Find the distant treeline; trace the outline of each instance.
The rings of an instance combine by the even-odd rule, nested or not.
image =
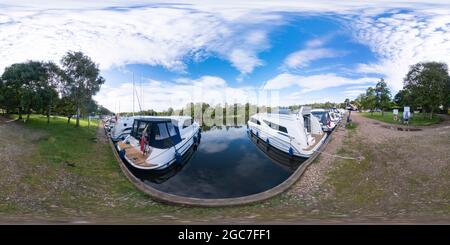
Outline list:
[[[294,112],[298,110],[303,106],[309,106],[313,108],[345,108],[345,103],[334,103],[330,102],[322,103],[316,103],[304,105],[293,105],[286,107],[274,107],[260,106],[248,103],[243,104],[239,103],[229,104],[225,103],[224,105],[219,104],[215,105],[211,105],[207,103],[191,103],[186,104],[182,109],[177,109],[169,108],[163,111],[156,111],[152,109],[140,111],[133,113],[137,115],[166,116],[177,115],[181,115],[190,116],[194,119],[208,125],[237,125],[241,123],[245,123],[252,114],[263,112],[275,112],[282,109],[289,109]],[[129,116],[134,115],[130,112],[124,112],[119,114],[122,116]]]
[[[46,115],[50,122],[50,115],[62,115],[68,117],[68,123],[70,123],[70,119],[75,116],[77,120],[76,125],[79,126],[79,119],[81,114],[87,115],[92,114],[110,114],[111,112],[105,108],[99,105],[91,98],[100,90],[100,86],[106,81],[101,76],[97,65],[87,56],[80,52],[68,52],[60,61],[60,66],[53,62],[29,61],[22,63],[17,63],[5,68],[0,80],[0,111],[4,113],[14,113],[19,115],[20,120],[25,113],[28,121],[30,113],[40,113]]]

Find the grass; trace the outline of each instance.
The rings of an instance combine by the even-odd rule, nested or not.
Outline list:
[[[24,158],[24,163],[35,169],[24,174],[20,181],[32,191],[23,194],[31,201],[18,208],[13,204],[0,204],[0,213],[19,215],[23,214],[44,215],[48,217],[75,217],[106,218],[119,219],[123,221],[132,220],[150,221],[157,220],[168,222],[165,218],[157,218],[165,215],[174,216],[184,220],[197,220],[214,219],[214,217],[222,217],[239,218],[250,213],[258,213],[260,217],[265,217],[264,209],[258,204],[239,207],[221,208],[182,208],[178,206],[162,204],[154,201],[148,196],[134,187],[123,174],[112,153],[109,144],[95,141],[98,122],[91,122],[91,126],[87,127],[87,121],[81,119],[79,128],[75,128],[75,119],[67,125],[67,118],[59,117],[52,117],[50,123],[46,122],[46,117],[41,115],[31,115],[30,120],[22,125],[34,132],[38,132],[43,135],[35,142],[36,149],[29,158]],[[290,198],[276,197],[263,204],[280,212],[284,213],[283,206]],[[17,187],[13,186],[11,192],[16,192]]]
[[[392,112],[384,112],[384,117],[381,112],[372,112],[374,113],[366,112],[359,113],[368,118],[374,119],[380,121],[392,124],[396,124],[400,125],[402,124],[401,119],[404,113],[400,112],[398,116],[399,120],[395,121]],[[420,114],[414,114],[412,118],[410,118],[409,123],[409,125],[418,126],[424,126],[429,125],[436,124],[440,122],[440,118],[436,115],[435,116],[434,114],[432,119],[430,119],[428,114],[422,113],[418,113]]]
[[[89,128],[87,120],[80,120],[80,127],[76,128],[74,119],[67,125],[67,119],[62,117],[52,117],[48,125],[45,116],[37,115],[32,115],[29,121],[23,124],[28,128],[32,128],[34,132],[39,132],[43,135],[36,143],[37,147],[36,152],[29,158],[23,160],[31,167],[40,171],[26,173],[22,178],[21,182],[40,193],[36,193],[36,195],[47,193],[52,194],[48,201],[41,203],[37,202],[38,209],[47,211],[51,205],[57,205],[61,215],[81,214],[87,212],[114,215],[130,211],[137,211],[145,208],[147,212],[154,212],[167,210],[170,206],[159,205],[139,191],[124,177],[111,151],[109,144],[96,142],[98,121],[91,121]],[[56,189],[53,193],[48,190],[52,188]],[[110,209],[113,207],[121,207],[118,209]],[[68,210],[65,214],[62,210]],[[35,209],[37,207],[29,207]]]
[[[357,127],[357,123],[353,122],[349,122],[351,123],[346,124],[345,128],[351,130],[355,130]]]
[[[336,151],[337,155],[349,157],[353,157],[360,154],[364,156],[363,160],[359,161],[347,159],[336,159],[333,164],[336,166],[333,170],[328,173],[326,183],[334,188],[335,192],[335,201],[338,203],[346,203],[345,206],[339,207],[343,210],[349,208],[352,210],[364,207],[368,207],[381,198],[384,194],[379,188],[379,186],[375,185],[369,181],[366,181],[365,176],[372,166],[371,165],[371,161],[373,161],[373,157],[358,137],[352,136],[353,132],[349,132],[348,137],[343,142],[343,146]],[[353,123],[351,124],[354,130],[357,126],[357,124]]]

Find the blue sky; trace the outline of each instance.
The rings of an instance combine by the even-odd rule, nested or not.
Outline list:
[[[85,1],[48,1],[40,4],[24,1],[5,1],[0,11],[0,45],[5,48],[0,49],[0,70],[13,63],[30,59],[58,61],[66,51],[83,51],[99,64],[106,83],[94,98],[101,104],[112,110],[129,111],[133,110],[133,74],[141,108],[163,110],[169,107],[179,108],[189,101],[203,101],[213,104],[253,102],[259,104],[286,105],[328,101],[341,102],[346,98],[352,99],[383,77],[394,93],[402,88],[402,80],[410,65],[422,61],[434,60],[450,63],[450,4],[430,1],[347,1],[343,4],[332,1],[226,1],[184,1],[180,3],[168,1],[163,4],[150,1],[111,1],[96,3]],[[139,109],[136,101],[135,110]]]

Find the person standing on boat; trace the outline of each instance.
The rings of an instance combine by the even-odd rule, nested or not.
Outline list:
[[[148,143],[147,130],[149,126],[149,124],[148,123],[142,133],[140,141],[140,149],[142,152],[144,156],[147,152],[147,147],[146,147]]]

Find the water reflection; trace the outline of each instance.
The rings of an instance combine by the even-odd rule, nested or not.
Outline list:
[[[273,160],[274,163],[279,164],[279,165],[292,171],[294,171],[307,159],[295,156],[290,156],[286,153],[275,148],[269,145],[265,142],[262,140],[258,138],[252,133],[248,131],[248,136],[250,139],[258,148],[260,150],[268,157]]]
[[[138,172],[130,167],[130,170],[146,184],[164,192],[183,196],[203,198],[226,198],[243,196],[262,192],[275,186],[287,179],[301,162],[300,158],[290,158],[286,155],[282,156],[274,150],[265,151],[264,142],[258,142],[247,134],[246,127],[220,126],[214,126],[209,128],[203,128],[201,140],[197,150],[192,149],[190,155],[185,157],[183,164],[175,165],[165,173],[152,173]]]

